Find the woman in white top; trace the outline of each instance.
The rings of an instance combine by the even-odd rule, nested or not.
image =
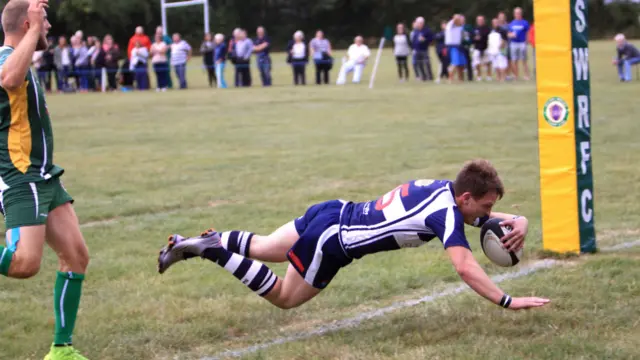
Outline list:
[[[304,35],[302,31],[296,31],[294,35],[294,39],[290,46],[289,52],[290,56],[290,62],[292,65],[294,77],[294,85],[306,85],[306,67],[308,60],[309,53],[308,52],[308,48],[304,41]]]
[[[407,59],[411,52],[411,43],[408,34],[406,33],[404,24],[400,23],[396,27],[397,33],[393,38],[394,46],[394,54],[396,58],[397,65],[398,71],[398,75],[401,81],[408,80],[409,78],[409,73]]]
[[[152,58],[151,60],[154,71],[156,75],[156,91],[166,91],[168,86],[169,74],[169,67],[167,54],[169,46],[164,42],[162,32],[155,35],[155,41],[151,47],[151,54]]]

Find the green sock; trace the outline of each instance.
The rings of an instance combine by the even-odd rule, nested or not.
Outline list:
[[[71,344],[73,331],[79,306],[81,295],[82,283],[84,279],[84,275],[71,272],[58,272],[54,292],[55,329],[54,344],[58,345]]]
[[[14,252],[9,249],[2,246],[0,246],[0,274],[7,276],[9,271]]]

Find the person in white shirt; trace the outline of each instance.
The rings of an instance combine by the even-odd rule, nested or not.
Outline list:
[[[342,64],[336,84],[341,85],[345,84],[347,74],[353,71],[354,73],[352,81],[354,83],[359,83],[361,79],[364,68],[370,55],[370,51],[367,45],[363,44],[363,40],[362,36],[357,36],[354,41],[354,43],[349,47],[346,61]]]
[[[397,66],[398,70],[398,74],[400,81],[404,81],[409,79],[409,72],[407,60],[408,57],[411,53],[411,45],[409,37],[405,30],[404,24],[400,23],[397,26],[397,34],[393,37],[394,47],[394,54],[396,58]]]
[[[304,41],[304,35],[302,31],[299,30],[294,33],[293,42],[290,46],[290,51],[289,49],[291,64],[293,69],[294,81],[294,85],[306,85],[306,67],[309,55],[308,48]]]
[[[500,28],[498,19],[494,18],[492,21],[492,30],[488,37],[487,49],[486,52],[491,62],[493,67],[496,71],[497,79],[502,82],[506,79],[506,72],[508,67],[507,52],[507,44],[505,31]]]

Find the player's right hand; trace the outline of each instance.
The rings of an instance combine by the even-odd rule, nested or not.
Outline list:
[[[27,12],[27,16],[30,28],[30,29],[34,29],[40,31],[44,24],[45,14],[45,9],[48,8],[48,0],[30,0],[30,4]]]
[[[548,299],[536,297],[522,297],[518,298],[514,297],[508,309],[514,310],[518,310],[544,306],[551,301]]]

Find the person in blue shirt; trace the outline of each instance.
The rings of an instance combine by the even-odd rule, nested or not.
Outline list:
[[[271,65],[271,59],[269,54],[271,46],[271,40],[266,34],[264,27],[258,27],[256,32],[257,36],[254,42],[254,51],[257,56],[257,63],[263,85],[264,86],[272,86]]]
[[[449,77],[448,66],[449,68],[449,58],[447,53],[447,49],[445,45],[445,31],[447,24],[447,20],[443,20],[441,23],[441,31],[437,33],[434,37],[435,44],[436,48],[436,53],[441,63],[438,77],[435,81],[439,83],[442,79],[448,79]]]
[[[416,18],[415,31],[412,36],[411,43],[416,55],[416,75],[424,81],[433,80],[433,76],[430,61],[428,49],[434,37],[430,28],[425,25],[425,21],[423,17]]]
[[[217,33],[214,38],[215,45],[214,52],[214,62],[215,70],[217,81],[218,88],[225,89],[227,88],[227,85],[224,76],[226,58],[228,47],[224,40],[224,35],[220,33]]]
[[[631,66],[640,63],[640,51],[633,45],[628,42],[623,34],[617,34],[614,38],[617,44],[617,58],[613,62],[615,66],[617,64],[620,81],[625,82],[632,80],[631,70]]]
[[[524,79],[529,81],[530,73],[527,61],[528,33],[530,26],[527,20],[523,20],[522,9],[518,7],[514,9],[514,20],[508,25],[508,36],[510,40],[510,45],[509,52],[510,50],[511,67],[514,77],[517,81],[519,74],[518,60],[522,62],[524,71]]]

